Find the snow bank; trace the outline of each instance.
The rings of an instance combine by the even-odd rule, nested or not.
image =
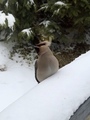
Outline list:
[[[67,65],[61,69],[54,75],[50,77],[35,87],[23,96],[0,113],[0,120],[42,120],[69,120],[70,117],[75,111],[90,95],[90,72],[89,74],[90,68],[90,51],[85,54],[81,56],[75,60],[71,63]]]

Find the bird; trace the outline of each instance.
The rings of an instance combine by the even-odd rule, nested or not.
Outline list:
[[[37,50],[38,58],[35,63],[35,77],[38,83],[42,82],[44,80],[50,76],[54,74],[58,71],[59,67],[59,63],[57,59],[53,54],[54,53],[50,50],[49,46],[50,48],[51,42],[47,41],[42,41],[44,42],[41,42],[35,46],[36,52]]]

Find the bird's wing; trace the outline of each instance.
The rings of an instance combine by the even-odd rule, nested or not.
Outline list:
[[[37,78],[37,66],[38,68],[37,63],[37,59],[35,62],[35,77],[38,83],[40,83],[38,79]]]

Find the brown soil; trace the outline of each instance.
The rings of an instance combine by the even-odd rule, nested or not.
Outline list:
[[[75,48],[73,50],[63,51],[58,54],[55,54],[55,55],[59,61],[59,64],[60,68],[64,66],[69,63],[82,54],[85,53],[90,50],[90,45],[84,44],[77,44]]]
[[[85,53],[90,50],[90,45],[84,44],[86,43],[80,43],[82,44],[77,44],[74,48],[73,50],[68,49],[70,50],[62,50],[58,47],[55,52],[55,55],[57,58],[58,59],[60,68],[64,66],[69,63],[82,54]],[[25,59],[29,59],[27,60],[31,59],[26,57],[32,53],[30,52],[34,49],[31,47],[31,48],[26,45],[27,46],[23,45],[19,44],[21,45],[18,45],[14,46],[13,51],[11,53],[10,59],[11,58],[12,60],[15,53],[20,53],[24,60]],[[35,59],[37,57],[36,55]],[[61,52],[56,52],[59,51]]]

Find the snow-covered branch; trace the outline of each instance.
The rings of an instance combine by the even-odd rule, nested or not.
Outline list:
[[[56,4],[54,5],[66,5],[64,2],[58,1],[54,3]]]
[[[6,19],[7,21],[8,27],[13,30],[14,25],[15,21],[15,19],[13,15],[9,13],[8,14],[7,16],[4,12],[3,14],[3,11],[0,11],[0,25],[2,26],[6,25]]]

